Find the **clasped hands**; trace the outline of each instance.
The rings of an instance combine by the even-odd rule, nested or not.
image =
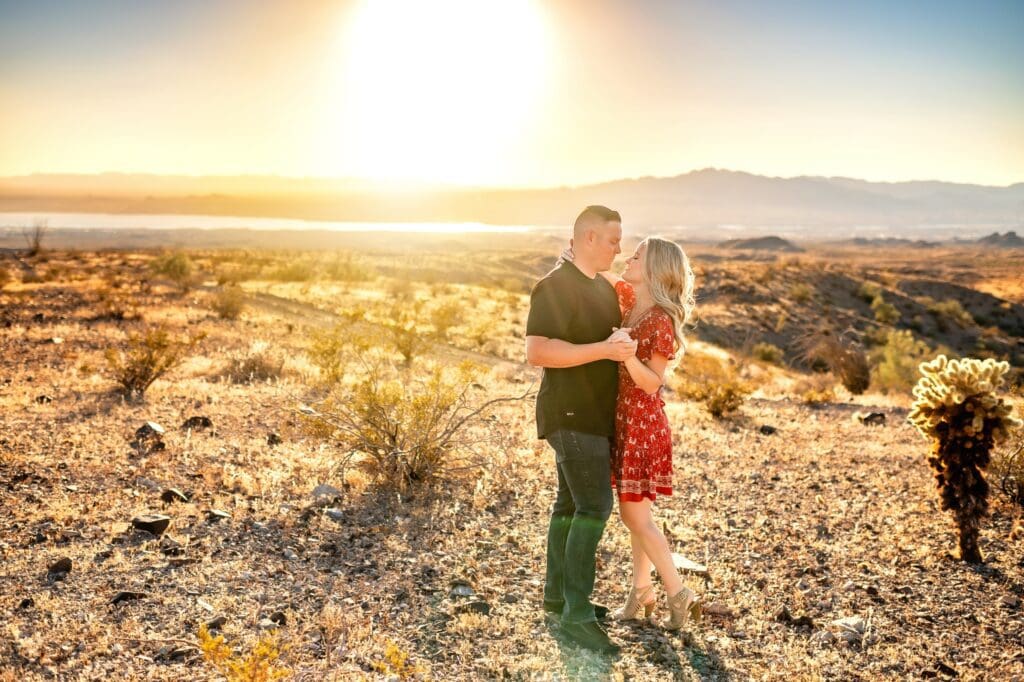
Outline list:
[[[609,359],[619,362],[624,362],[635,355],[637,347],[637,342],[631,338],[630,334],[631,328],[613,328],[613,332],[605,341],[609,348]]]

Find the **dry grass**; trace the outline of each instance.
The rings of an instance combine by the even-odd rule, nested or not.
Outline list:
[[[262,339],[292,366],[301,367],[314,329],[378,324],[388,309],[386,272],[374,281],[348,283],[241,281],[250,308],[243,321],[224,321],[167,283],[146,284],[152,253],[75,254],[47,251],[58,279],[27,284],[18,265],[0,295],[0,375],[4,380],[0,406],[0,599],[0,679],[218,679],[199,649],[199,627],[219,615],[227,619],[219,631],[240,656],[252,651],[268,631],[260,623],[279,614],[277,666],[304,680],[382,679],[389,675],[456,680],[527,679],[918,679],[955,669],[963,679],[986,680],[1024,676],[1024,574],[1012,505],[997,499],[980,535],[988,564],[973,568],[944,556],[955,544],[955,529],[937,507],[923,441],[905,421],[907,397],[869,393],[811,407],[792,399],[799,375],[776,366],[756,368],[761,384],[732,417],[716,421],[701,406],[669,393],[667,410],[674,428],[676,493],[655,508],[673,549],[709,567],[709,578],[695,580],[706,600],[724,608],[687,634],[670,634],[648,625],[611,624],[611,634],[625,646],[622,660],[612,662],[556,642],[539,618],[546,515],[555,485],[551,451],[534,437],[531,404],[504,404],[495,416],[505,441],[486,450],[489,464],[410,502],[379,496],[360,471],[339,472],[337,448],[305,435],[294,411],[310,393],[303,371],[285,371],[277,381],[236,384],[213,379],[231,354],[245,354],[252,338]],[[423,352],[433,361],[452,364],[471,359],[485,368],[476,390],[489,397],[522,393],[538,375],[521,364],[525,298],[521,292],[489,294],[483,284],[466,282],[436,293],[464,304],[465,318]],[[143,404],[116,400],[103,367],[103,351],[124,334],[121,320],[97,317],[95,292],[105,276],[118,277],[144,322],[207,335],[190,360],[153,382]],[[614,517],[599,550],[597,598],[613,606],[625,597],[629,568],[628,535]],[[779,313],[768,296],[748,312],[742,300],[721,298],[706,303],[701,322],[712,330],[757,326],[760,310]],[[165,426],[165,449],[141,457],[128,444],[146,419]],[[161,540],[130,528],[133,515],[166,512],[172,523]],[[862,617],[867,629],[853,645],[829,640],[833,620]],[[773,273],[767,284],[786,293],[812,253]],[[885,412],[887,425],[869,428],[850,418],[855,408]],[[67,556],[74,566],[63,581],[48,577],[47,566]],[[216,272],[215,253],[190,255],[198,273]],[[198,414],[212,419],[213,429],[183,429],[183,421]],[[797,628],[776,618],[783,606],[812,625]],[[171,486],[186,492],[189,502],[163,503],[160,494]],[[489,321],[493,333],[482,347],[471,337],[478,323]],[[432,305],[431,283],[413,278],[412,291]],[[475,598],[451,596],[456,580],[471,585]],[[121,590],[142,592],[143,598],[111,604]],[[319,483],[335,487],[338,495],[311,496]],[[366,313],[346,323],[341,311],[358,307]],[[488,603],[487,615],[466,608],[473,599]],[[280,265],[270,255],[258,266],[270,274]],[[231,517],[212,521],[210,509],[225,510]],[[765,339],[786,350],[784,338]],[[815,282],[816,297],[830,292]]]

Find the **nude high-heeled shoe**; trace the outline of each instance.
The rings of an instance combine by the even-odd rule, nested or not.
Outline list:
[[[688,619],[695,622],[701,619],[700,603],[696,594],[690,589],[684,586],[678,593],[668,599],[669,617],[661,625],[667,630],[679,630],[687,624]]]
[[[638,619],[642,608],[645,618],[649,618],[656,602],[653,583],[638,590],[635,586],[631,588],[624,605],[612,614],[614,619],[620,621]]]

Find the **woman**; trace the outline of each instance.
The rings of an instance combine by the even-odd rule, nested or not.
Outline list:
[[[684,251],[674,242],[652,236],[640,243],[630,258],[621,277],[610,272],[599,273],[615,286],[621,307],[624,327],[615,334],[627,334],[638,342],[636,355],[620,364],[616,419],[616,433],[612,456],[612,478],[618,494],[621,518],[630,532],[633,563],[632,587],[625,603],[614,615],[621,620],[637,618],[641,610],[649,617],[656,601],[650,571],[653,563],[668,595],[669,617],[663,623],[664,627],[675,630],[684,626],[689,615],[698,612],[697,596],[682,581],[675,568],[668,542],[652,518],[652,505],[658,495],[672,495],[672,437],[660,392],[669,362],[685,350],[684,328],[694,310],[694,275]],[[571,249],[562,256],[571,259]]]

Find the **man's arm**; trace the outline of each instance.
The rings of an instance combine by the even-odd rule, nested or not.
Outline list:
[[[636,354],[636,341],[607,341],[585,344],[573,344],[563,340],[529,334],[526,338],[526,352],[527,362],[533,367],[558,368],[573,367],[601,360],[623,361]]]

